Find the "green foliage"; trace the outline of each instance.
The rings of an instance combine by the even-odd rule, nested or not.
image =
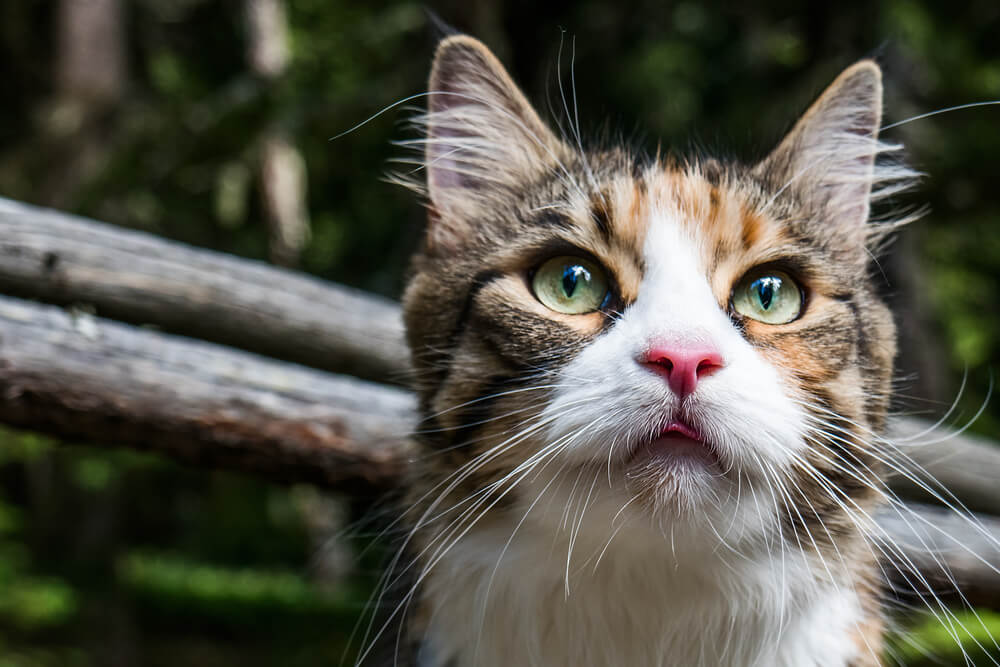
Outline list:
[[[309,577],[314,554],[304,523],[308,509],[298,499],[314,495],[267,485],[237,475],[186,471],[156,457],[125,451],[57,446],[36,436],[7,430],[0,433],[0,450],[6,454],[0,466],[0,479],[15,480],[7,497],[0,495],[0,666],[37,667],[92,664],[93,648],[107,643],[110,633],[122,625],[141,628],[144,645],[161,645],[150,665],[196,664],[293,665],[335,664],[340,658],[374,581],[367,573],[325,584]]]
[[[23,510],[0,499],[0,621],[22,631],[33,631],[41,628],[58,625],[71,619],[77,608],[77,593],[62,580],[56,577],[38,576],[31,573],[29,548],[18,539],[22,529]]]
[[[22,513],[20,508],[10,505],[0,501],[0,537],[16,532],[20,526]]]
[[[291,623],[299,623],[302,616],[319,615],[329,616],[332,623],[347,610],[348,616],[353,612],[358,592],[347,587],[338,590],[336,594],[324,593],[299,573],[287,570],[264,570],[257,568],[228,568],[209,565],[171,554],[144,552],[130,552],[117,561],[116,574],[131,595],[142,598],[152,607],[165,613],[210,618],[236,624],[259,620],[262,614]]]
[[[32,630],[45,626],[57,625],[70,620],[77,608],[76,592],[61,579],[20,577],[16,580],[0,581],[5,588],[0,596],[0,615],[13,625],[23,630]],[[0,558],[7,556],[0,552]]]
[[[77,595],[71,586],[58,577],[39,576],[32,572],[30,550],[22,540],[25,529],[25,508],[10,502],[0,494],[0,624],[7,625],[22,631],[31,631],[64,623],[71,619],[77,608]],[[53,445],[51,440],[32,434],[18,434],[5,430],[0,433],[0,465],[14,461],[30,463],[41,460]]]
[[[0,639],[0,667],[85,667],[94,663],[81,649],[60,649],[52,647],[25,649],[5,645],[1,636]]]
[[[0,426],[0,465],[11,462],[23,462],[37,460],[47,455],[56,444],[53,439],[35,433],[18,433]]]
[[[890,641],[888,654],[900,664],[910,667],[927,667],[945,665],[993,665],[1000,656],[994,637],[1000,637],[1000,614],[988,611],[958,612],[949,616],[944,622],[929,615]]]

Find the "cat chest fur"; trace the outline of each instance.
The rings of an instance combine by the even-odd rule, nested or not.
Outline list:
[[[424,629],[421,667],[453,664],[498,667],[505,665],[625,665],[643,667],[705,665],[815,667],[874,664],[871,651],[860,645],[856,630],[863,621],[862,603],[850,586],[814,582],[805,563],[785,562],[783,571],[767,558],[756,562],[704,553],[696,570],[690,562],[681,564],[667,548],[640,553],[612,547],[595,568],[592,562],[571,562],[567,575],[566,544],[554,544],[550,535],[528,535],[503,549],[511,529],[498,529],[494,535],[482,534],[456,547],[428,580],[424,592],[430,624]],[[581,553],[604,545],[576,545]],[[498,565],[497,552],[505,553]]]

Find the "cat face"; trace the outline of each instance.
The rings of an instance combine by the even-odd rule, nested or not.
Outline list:
[[[650,526],[719,524],[724,517],[739,529],[716,537],[736,541],[788,527],[827,542],[856,523],[856,508],[870,507],[877,495],[880,457],[870,444],[885,418],[894,349],[893,321],[868,280],[870,253],[889,226],[868,222],[870,201],[895,190],[912,174],[904,169],[876,166],[875,156],[889,148],[875,139],[882,114],[879,69],[866,60],[843,72],[768,157],[752,166],[709,160],[666,160],[633,154],[621,148],[587,151],[575,140],[561,140],[545,126],[492,55],[476,40],[458,36],[441,43],[431,78],[428,113],[422,118],[430,225],[403,303],[424,419],[419,436],[427,451],[417,475],[415,504],[465,508],[475,520],[516,507],[518,518],[546,496],[566,523],[562,504],[586,494],[601,527],[623,511],[650,519]]]

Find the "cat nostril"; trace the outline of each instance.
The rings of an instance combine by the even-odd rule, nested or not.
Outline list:
[[[709,374],[721,368],[721,359],[717,361],[715,358],[705,358],[700,361],[697,367],[696,372],[697,376],[700,377],[704,375]]]
[[[700,379],[720,370],[724,365],[722,357],[714,348],[707,346],[693,346],[670,345],[666,346],[654,346],[647,351],[639,361],[651,370],[665,377],[671,389],[679,398],[683,399],[694,391]]]

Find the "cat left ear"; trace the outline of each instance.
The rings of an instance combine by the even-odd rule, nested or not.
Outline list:
[[[882,94],[881,71],[874,61],[863,60],[843,71],[812,105],[774,151],[754,169],[755,173],[779,191],[792,190],[800,199],[819,212],[824,232],[850,249],[862,250],[865,242],[867,222],[875,177],[875,159],[881,147],[877,137],[882,115]]]
[[[469,225],[481,217],[483,207],[498,197],[502,200],[506,189],[514,188],[558,163],[563,145],[540,118],[498,60],[484,44],[466,34],[445,38],[436,51],[429,84],[424,144],[427,189],[434,211],[429,240],[453,247],[475,231]]]

